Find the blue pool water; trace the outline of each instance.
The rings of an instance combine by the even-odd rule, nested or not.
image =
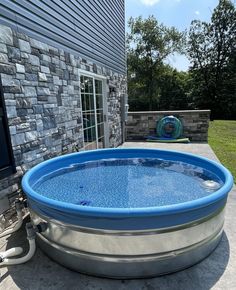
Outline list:
[[[181,162],[176,162],[153,158],[133,158],[129,159],[108,159],[76,164],[67,168],[63,168],[49,174],[40,179],[32,188],[40,194],[51,199],[84,206],[115,208],[137,208],[157,206],[176,204],[194,200],[211,194],[221,187],[223,183],[216,175],[209,171],[193,165]]]

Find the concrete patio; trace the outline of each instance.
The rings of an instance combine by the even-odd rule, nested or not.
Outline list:
[[[122,290],[142,290],[155,290],[162,289],[180,290],[184,289],[189,290],[213,289],[222,290],[236,290],[236,229],[235,224],[236,202],[236,189],[234,187],[229,196],[227,207],[225,225],[225,230],[222,240],[216,250],[206,259],[200,263],[186,270],[173,274],[151,279],[129,280],[115,280],[93,277],[80,274],[69,270],[52,261],[38,248],[32,260],[23,265],[4,267],[0,267],[1,278],[0,289],[9,290],[22,289],[33,290],[46,289],[50,290],[69,289],[80,289],[109,290],[113,289]],[[208,144],[199,143],[181,144],[165,144],[138,142],[126,142],[120,147],[133,147],[162,148],[183,151],[201,155],[209,158],[218,161],[214,153]],[[4,238],[0,239],[0,251],[15,246],[22,246],[27,252],[27,243],[24,226],[20,231]]]

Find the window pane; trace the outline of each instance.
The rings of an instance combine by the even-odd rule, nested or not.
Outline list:
[[[90,127],[91,135],[91,141],[96,141],[96,130],[95,126],[91,128]]]
[[[90,95],[87,95],[89,106],[89,110],[93,110],[94,108],[94,96],[92,94],[88,94]]]
[[[98,138],[102,137],[103,135],[104,137],[104,126],[105,125],[102,124],[98,125]]]
[[[84,130],[84,145],[85,147],[88,143],[89,142],[88,137],[88,130]]]
[[[97,110],[97,122],[98,124],[103,122],[103,110]]]
[[[96,141],[96,132],[95,127],[91,127],[93,128],[89,128],[85,130],[84,131],[84,140],[86,146],[86,143],[90,143],[94,141]]]
[[[103,107],[103,95],[96,95],[96,108],[98,109],[102,109]]]
[[[88,131],[88,141],[91,142],[95,141],[96,139],[96,132],[95,127],[91,127],[93,128],[89,128]]]
[[[84,111],[86,111],[86,101],[85,96],[82,92],[81,95],[82,109]]]
[[[82,87],[84,87],[84,92],[87,93],[93,93],[93,79],[88,77],[84,76],[84,78],[83,82]]]
[[[95,90],[96,94],[102,94],[102,81],[99,80],[95,80]]]
[[[87,128],[95,125],[95,115],[94,111],[90,112],[83,112],[83,126],[85,130]]]
[[[82,110],[84,111],[93,110],[94,108],[94,98],[92,94],[83,94],[82,92],[81,96],[82,104]]]

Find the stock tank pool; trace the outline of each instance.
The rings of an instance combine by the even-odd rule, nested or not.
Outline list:
[[[22,183],[23,189],[27,196],[32,220],[36,224],[43,221],[49,225],[45,232],[37,234],[37,242],[44,252],[54,260],[65,266],[83,273],[114,278],[130,278],[149,277],[169,273],[183,269],[197,263],[211,253],[219,242],[223,231],[224,215],[224,210],[228,194],[233,184],[233,179],[228,170],[221,165],[208,159],[185,153],[153,149],[103,149],[69,154],[46,161],[34,167],[25,174]]]

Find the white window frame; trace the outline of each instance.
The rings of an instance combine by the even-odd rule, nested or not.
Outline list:
[[[96,110],[96,103],[95,84],[95,79],[101,81],[102,81],[103,103],[104,126],[104,148],[110,147],[109,146],[109,135],[108,120],[107,116],[108,108],[106,94],[107,90],[107,85],[106,80],[108,79],[104,76],[93,73],[85,70],[79,69],[78,68],[79,82],[80,84],[80,80],[81,76],[84,76],[89,77],[93,79],[93,88],[94,104],[94,108],[95,114],[97,114]],[[98,148],[98,141],[97,122],[97,115],[95,117],[95,122],[96,138],[97,150]],[[81,108],[82,110],[82,107],[81,88],[80,91],[80,95],[79,93]],[[82,128],[84,134],[83,117],[82,115],[82,117]],[[83,149],[85,149],[84,136],[83,134]]]

